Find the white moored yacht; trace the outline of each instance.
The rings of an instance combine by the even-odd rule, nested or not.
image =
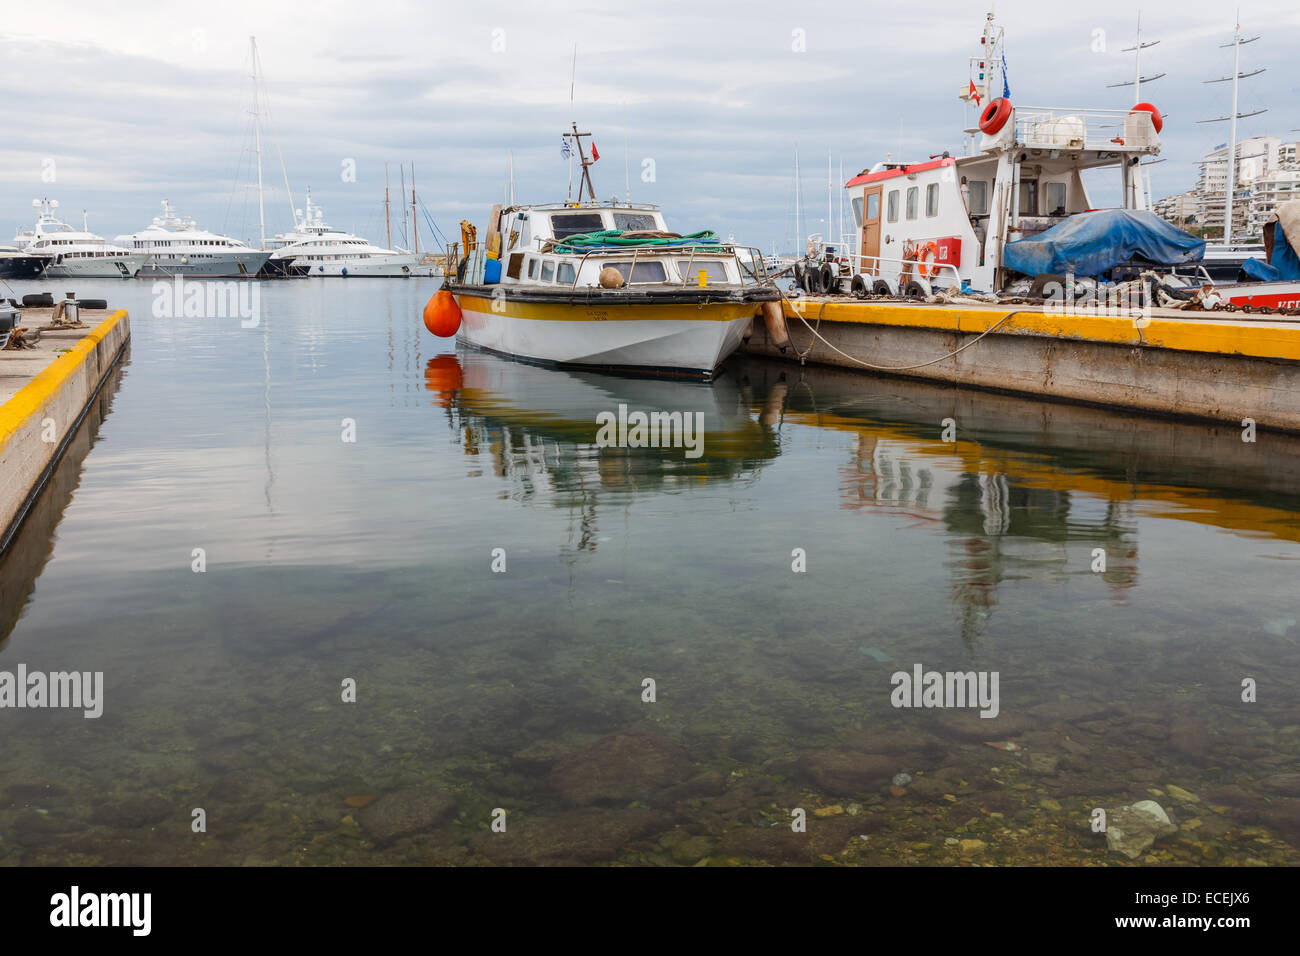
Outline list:
[[[12,244],[27,254],[50,256],[43,275],[55,278],[132,277],[139,272],[147,258],[146,254],[110,244],[103,238],[84,229],[80,231],[54,217],[53,210],[58,208],[58,201],[38,198],[32,202],[39,213],[34,230],[20,230]]]
[[[253,249],[241,241],[201,229],[194,220],[177,218],[168,200],[162,200],[163,216],[154,218],[150,226],[136,233],[116,237],[115,242],[131,250],[148,254],[148,259],[139,274],[143,276],[178,276],[235,277],[256,276],[271,253]]]
[[[267,240],[267,248],[272,250],[268,264],[272,271],[283,272],[282,266],[291,260],[293,266],[303,268],[303,274],[311,276],[333,276],[406,277],[420,273],[420,254],[381,248],[360,237],[336,230],[324,223],[321,209],[313,203],[308,189],[305,204],[306,213],[295,211],[295,230]],[[424,274],[428,274],[428,267],[424,267]]]

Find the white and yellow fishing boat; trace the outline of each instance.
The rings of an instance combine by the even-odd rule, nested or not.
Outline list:
[[[462,243],[450,250],[447,282],[426,308],[425,323],[434,334],[453,334],[470,346],[522,360],[548,364],[708,378],[739,345],[755,318],[782,323],[776,286],[766,277],[760,250],[720,241],[710,232],[681,235],[669,232],[662,213],[654,204],[595,200],[582,140],[575,126],[571,137],[581,158],[586,200],[551,204],[495,206],[483,241],[472,226],[462,222]]]

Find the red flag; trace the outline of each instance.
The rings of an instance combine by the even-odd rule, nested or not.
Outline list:
[[[600,157],[597,149],[593,139],[592,148],[592,162],[598,161]]]
[[[969,94],[975,101],[978,106],[980,103],[980,97],[977,89],[972,80],[971,79],[969,89]]]

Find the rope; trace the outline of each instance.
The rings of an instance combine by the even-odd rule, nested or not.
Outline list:
[[[889,366],[877,365],[860,360],[844,352],[825,339],[807,320],[783,293],[778,293],[782,301],[791,304],[792,310],[814,337],[836,353],[854,363],[870,369],[884,371],[902,371],[923,368],[945,361],[974,345],[991,333],[1013,316],[1030,310],[1015,310],[1003,316],[987,329],[969,342],[942,357],[927,362],[902,366]],[[811,343],[805,351],[801,352],[791,338],[791,344],[802,365],[813,347]],[[824,308],[828,302],[823,299],[816,320],[819,328]]]

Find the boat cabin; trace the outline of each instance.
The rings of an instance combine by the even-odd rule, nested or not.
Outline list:
[[[468,254],[463,282],[467,284],[496,284],[558,290],[600,287],[600,274],[606,267],[620,271],[625,286],[648,288],[739,286],[754,281],[755,269],[742,266],[737,251],[749,262],[748,250],[730,243],[693,243],[683,239],[679,245],[640,245],[621,248],[606,246],[585,251],[562,244],[569,237],[605,231],[671,236],[661,210],[655,204],[612,201],[507,206],[494,208],[484,242],[467,241]]]

